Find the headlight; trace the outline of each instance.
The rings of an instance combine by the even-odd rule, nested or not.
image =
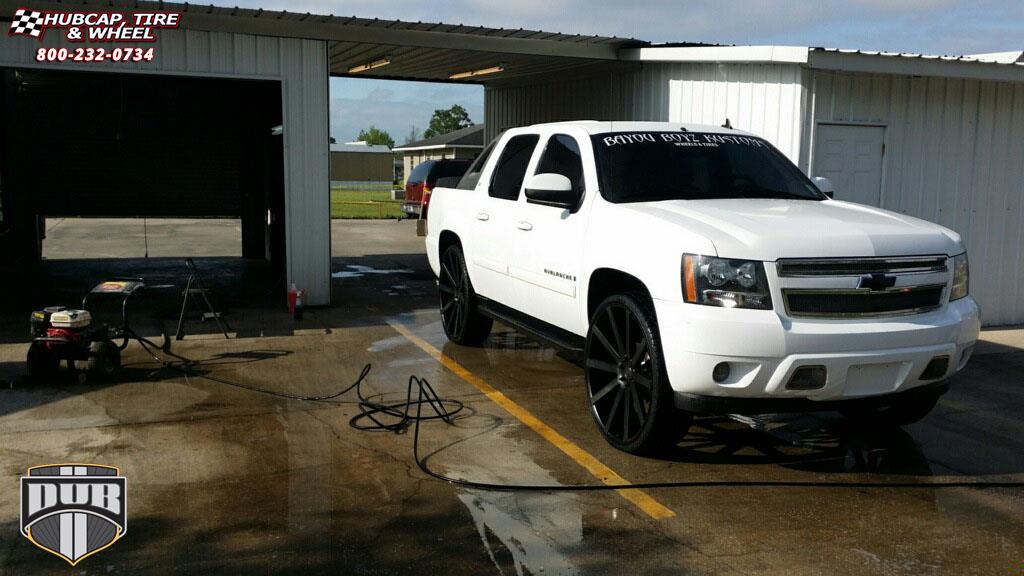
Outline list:
[[[969,269],[967,253],[966,252],[952,258],[953,280],[950,293],[950,301],[958,300],[967,296],[969,291]]]
[[[732,308],[771,309],[772,305],[763,263],[756,261],[737,260],[704,256],[684,254],[682,266],[683,294],[685,302],[691,303]]]

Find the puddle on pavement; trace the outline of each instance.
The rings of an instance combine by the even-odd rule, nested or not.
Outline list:
[[[568,493],[503,492],[463,489],[457,496],[471,515],[484,548],[500,574],[517,574],[575,575],[580,573],[571,556],[581,550],[583,536],[583,515],[577,495]],[[501,459],[492,458],[477,462],[462,461],[459,465],[449,467],[446,473],[456,477],[495,483],[549,485],[559,485],[558,480],[523,453],[520,443],[503,435],[501,443],[513,443],[512,449],[503,450]]]
[[[338,279],[353,278],[357,278],[369,275],[413,274],[414,270],[405,268],[397,269],[377,269],[369,266],[359,265],[346,265],[344,270],[332,273],[332,278]]]

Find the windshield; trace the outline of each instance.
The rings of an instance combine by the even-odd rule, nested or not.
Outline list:
[[[827,198],[793,164],[767,142],[759,138],[735,135],[686,132],[617,132],[592,136],[598,169],[601,193],[609,201],[615,203],[713,199],[746,198],[821,200]]]

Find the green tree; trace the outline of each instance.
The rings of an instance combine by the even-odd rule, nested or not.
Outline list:
[[[364,141],[372,145],[387,145],[390,149],[394,147],[395,143],[393,139],[387,131],[381,130],[372,125],[368,129],[362,130],[359,133],[357,139],[360,141]]]
[[[440,135],[471,126],[474,124],[467,112],[462,106],[456,104],[447,109],[441,109],[435,110],[430,121],[429,126],[423,133],[424,138]]]

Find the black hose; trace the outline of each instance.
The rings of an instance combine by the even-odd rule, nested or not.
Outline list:
[[[163,349],[163,352],[180,360],[181,364],[166,361],[158,357],[152,350],[158,348],[154,343],[131,331],[132,336],[160,364],[189,376],[204,379],[257,393],[293,400],[319,402],[329,402],[355,390],[360,413],[350,419],[349,425],[356,430],[403,432],[413,426],[413,457],[419,469],[426,475],[453,485],[479,490],[498,491],[576,492],[633,489],[696,488],[745,488],[768,487],[914,489],[959,488],[1024,488],[1024,481],[956,481],[874,482],[731,480],[688,481],[609,484],[531,485],[481,482],[448,476],[430,469],[419,451],[420,426],[423,421],[439,420],[452,425],[453,418],[466,407],[460,401],[441,398],[426,379],[411,375],[408,381],[405,401],[386,403],[373,401],[363,396],[362,387],[372,368],[371,364],[366,364],[354,382],[331,394],[316,396],[297,395],[249,385],[193,371],[200,363]],[[433,410],[433,414],[424,416],[421,410],[425,404]],[[413,386],[418,390],[417,398],[413,400]],[[392,418],[391,422],[382,421],[383,417]]]

